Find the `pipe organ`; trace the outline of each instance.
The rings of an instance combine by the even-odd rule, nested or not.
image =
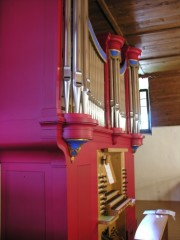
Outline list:
[[[64,138],[68,143],[72,162],[79,153],[80,148],[76,151],[77,146],[73,149],[74,141],[80,145],[93,139],[78,133],[79,126],[75,125],[73,122],[76,117],[73,113],[88,114],[90,118],[97,121],[89,123],[93,129],[93,123],[105,129],[113,130],[113,143],[118,146],[111,148],[107,148],[97,149],[97,193],[98,217],[97,221],[98,225],[98,240],[109,239],[132,239],[133,235],[133,228],[128,235],[127,209],[134,207],[134,194],[128,192],[128,188],[131,188],[127,180],[128,168],[126,168],[125,154],[129,151],[129,147],[125,148],[117,143],[120,136],[130,139],[133,152],[142,142],[142,137],[139,133],[139,123],[140,119],[139,104],[138,69],[138,58],[141,53],[139,49],[125,45],[125,40],[122,36],[113,35],[109,33],[96,37],[91,24],[87,19],[86,13],[78,17],[83,20],[79,27],[82,28],[83,33],[79,38],[73,35],[72,41],[72,45],[81,46],[83,41],[85,49],[72,53],[73,57],[74,64],[78,63],[77,55],[84,64],[85,67],[81,71],[83,79],[80,90],[78,94],[78,105],[82,106],[81,110],[77,110],[76,106],[72,112],[71,119],[67,118],[64,134]],[[71,131],[73,125],[73,130],[77,132],[77,136],[82,137],[83,141],[80,140],[71,133],[67,133],[69,127]],[[77,104],[75,91],[72,97],[75,105]],[[72,87],[74,92],[74,78],[72,78]],[[87,4],[85,4],[85,12],[87,12]],[[77,18],[72,18],[75,23]],[[68,111],[64,115],[68,117]],[[94,130],[90,129],[91,135]],[[76,5],[80,4],[79,0]],[[86,115],[79,115],[85,117]]]
[[[134,175],[134,155],[138,147],[142,145],[143,137],[139,131],[140,114],[139,107],[138,73],[140,49],[126,45],[125,40],[122,36],[106,33],[96,36],[88,16],[88,0],[55,0],[21,1],[18,5],[13,4],[13,0],[6,1],[2,0],[2,19],[3,27],[8,29],[2,36],[2,68],[3,82],[0,89],[0,93],[3,100],[0,104],[2,111],[1,121],[0,156],[2,176],[2,234],[1,239],[9,240],[18,239],[85,240],[124,239],[133,240],[136,227]],[[19,39],[13,35],[16,30],[21,38],[21,50],[19,46]],[[14,24],[13,19],[15,12],[19,20]],[[9,105],[9,96],[14,100]],[[16,91],[12,89],[8,86],[16,86]],[[6,69],[14,69],[7,73]]]

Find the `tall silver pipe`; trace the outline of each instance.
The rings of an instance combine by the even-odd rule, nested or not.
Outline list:
[[[65,112],[68,113],[69,111],[69,105],[71,82],[71,0],[66,0],[65,9],[65,28],[64,48],[64,96]]]
[[[79,113],[80,105],[80,100],[82,88],[82,74],[81,57],[82,59],[81,53],[82,55],[81,48],[82,46],[81,41],[81,21],[78,21],[78,19],[81,19],[81,4],[80,0],[74,0],[73,3],[74,12],[73,19],[73,87],[74,103],[75,107],[74,111],[77,113]]]

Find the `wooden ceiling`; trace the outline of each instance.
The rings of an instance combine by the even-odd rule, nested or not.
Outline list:
[[[140,59],[140,74],[150,76],[154,74],[164,74],[171,72],[175,74],[180,73],[180,0],[89,0],[89,16],[96,34],[107,32],[115,33],[122,36],[126,39],[128,45],[131,45],[140,48],[142,52]]]

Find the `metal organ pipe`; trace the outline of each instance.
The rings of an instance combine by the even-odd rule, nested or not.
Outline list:
[[[75,113],[79,113],[80,107],[80,99],[82,87],[82,59],[81,61],[82,55],[82,39],[81,33],[82,31],[81,26],[81,22],[83,22],[78,20],[81,19],[81,0],[74,0],[73,3],[74,10],[73,21],[73,92],[75,108]]]
[[[64,98],[65,112],[68,113],[69,111],[70,97],[71,79],[72,78],[71,73],[71,0],[67,0],[65,6],[65,29],[64,33],[65,37],[64,42]]]
[[[131,68],[129,65],[128,69],[129,73],[129,96],[130,110],[130,131],[132,134],[133,130],[133,107],[132,92],[132,79],[131,72]]]
[[[134,134],[135,134],[139,133],[140,129],[139,130],[140,114],[140,109],[139,90],[139,85],[138,70],[139,68],[138,57],[141,53],[141,50],[133,47],[129,47],[128,54],[128,59],[129,77],[129,91],[130,109],[130,119],[131,127],[130,132]]]
[[[135,73],[134,71],[135,69],[131,67],[131,72],[132,76],[131,80],[132,88],[132,95],[133,111],[133,133],[137,133],[136,124],[136,110],[137,106],[135,105],[137,105],[136,96],[136,84]]]
[[[136,82],[137,84],[136,85],[137,89],[136,87],[137,97],[137,109],[138,119],[138,123],[137,128],[138,126],[137,132],[140,132],[140,122],[141,118],[140,107],[140,101],[139,86],[139,79],[138,72],[138,68],[137,66],[136,75]]]
[[[115,113],[114,102],[114,89],[113,74],[113,66],[112,61],[114,61],[110,58],[109,62],[110,66],[110,104],[111,110],[110,108],[111,116],[111,127],[114,127],[114,117]]]
[[[120,128],[122,128],[125,132],[126,130],[126,110],[125,93],[125,77],[124,75],[125,71],[122,73],[120,73],[119,78],[120,78],[119,81],[120,84],[119,89],[119,124]]]
[[[137,71],[138,71],[137,67],[135,67],[133,68],[134,84],[134,100],[135,104],[134,111],[134,133],[138,133],[139,131],[139,126],[138,128],[139,122],[139,96],[138,98],[139,93],[138,84]]]
[[[89,47],[88,43],[89,39],[88,32],[88,1],[86,0],[87,1],[83,1],[83,21],[84,19],[83,26],[83,32],[82,30],[83,36],[83,47],[84,45],[83,52],[83,84],[82,101],[82,109],[83,113],[88,113],[88,106],[89,96],[88,96],[90,88],[90,84],[89,67],[90,69],[89,62]]]
[[[118,122],[119,123],[118,119],[119,115],[119,100],[118,102],[119,98],[119,73],[118,75],[119,71],[118,71],[120,67],[119,61],[120,63],[118,56],[117,59],[114,60],[114,85],[115,101],[115,127],[118,128],[119,126]]]

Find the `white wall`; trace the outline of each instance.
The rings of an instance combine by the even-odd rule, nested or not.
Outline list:
[[[173,127],[157,127],[152,129],[152,135],[146,135],[145,137],[143,146],[140,147],[135,154],[135,177],[136,199],[139,200],[161,200],[180,201],[180,126],[175,126]]]

